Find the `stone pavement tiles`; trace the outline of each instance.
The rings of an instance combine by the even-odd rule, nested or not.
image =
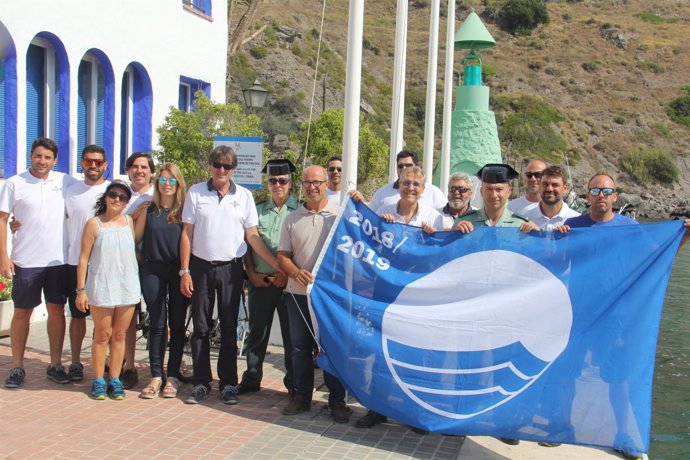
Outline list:
[[[523,442],[520,446],[506,446],[490,438],[468,438],[461,456],[462,438],[432,434],[424,436],[414,433],[406,426],[391,422],[366,430],[354,428],[354,421],[365,414],[365,409],[353,401],[349,401],[354,411],[349,424],[335,424],[330,418],[320,370],[317,374],[317,389],[311,411],[292,417],[282,416],[282,408],[287,402],[287,394],[283,386],[282,349],[271,346],[265,364],[262,391],[240,396],[240,404],[233,406],[222,405],[215,384],[210,399],[197,406],[183,404],[192,386],[184,385],[175,399],[141,400],[137,396],[148,380],[148,356],[144,339],[138,342],[137,353],[139,384],[127,393],[125,401],[94,401],[87,397],[91,379],[89,331],[82,356],[85,367],[85,381],[61,386],[46,379],[45,373],[49,360],[45,322],[32,325],[25,361],[27,376],[24,386],[17,391],[0,387],[0,458],[14,459],[75,458],[142,458],[168,459],[179,458],[224,459],[408,459],[607,458],[612,454],[603,450],[568,446],[556,449],[538,448],[536,444]],[[9,338],[0,338],[0,377],[4,380],[11,366]],[[69,363],[69,345],[67,340],[63,358]],[[244,369],[244,359],[239,359],[240,374]]]

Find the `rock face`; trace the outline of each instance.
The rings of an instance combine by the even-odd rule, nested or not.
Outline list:
[[[618,48],[623,49],[627,49],[630,39],[633,38],[633,34],[625,33],[620,29],[605,23],[600,29],[600,33],[601,37],[610,42]]]

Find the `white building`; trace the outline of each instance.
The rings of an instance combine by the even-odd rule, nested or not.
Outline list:
[[[150,150],[158,145],[157,128],[163,123],[171,105],[189,111],[195,90],[201,89],[214,101],[225,102],[227,27],[227,0],[69,0],[2,0],[0,7],[0,178],[6,178],[28,169],[28,150],[33,140],[42,136],[54,139],[59,146],[57,170],[75,175],[80,173],[79,156],[84,145],[97,144],[105,148],[110,167],[107,173],[109,179],[123,175],[125,159],[133,152]]]

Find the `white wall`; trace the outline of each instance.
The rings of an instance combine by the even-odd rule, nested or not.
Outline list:
[[[109,56],[115,79],[115,136],[114,153],[116,164],[112,166],[114,171],[120,171],[118,158],[120,149],[119,123],[121,106],[120,95],[123,74],[127,65],[136,60],[145,67],[151,80],[153,91],[152,125],[154,149],[158,140],[156,129],[162,124],[170,106],[177,106],[179,79],[182,75],[211,83],[211,98],[218,102],[225,102],[225,88],[227,33],[227,4],[225,0],[213,0],[211,21],[183,6],[182,0],[70,0],[1,0],[0,20],[12,37],[17,55],[17,91],[18,97],[17,118],[18,172],[25,170],[25,155],[28,150],[25,130],[26,116],[26,50],[38,32],[50,32],[61,40],[67,53],[70,67],[70,146],[71,170],[76,172],[77,106],[77,74],[79,63],[88,49],[97,48]]]

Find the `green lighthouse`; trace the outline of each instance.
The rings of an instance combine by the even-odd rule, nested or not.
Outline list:
[[[471,11],[455,35],[455,49],[470,50],[461,62],[464,70],[462,83],[457,88],[455,109],[452,114],[451,129],[450,172],[464,172],[473,176],[486,163],[501,163],[502,160],[495,116],[489,109],[489,87],[482,84],[482,62],[476,50],[494,47],[497,44],[476,13]]]

